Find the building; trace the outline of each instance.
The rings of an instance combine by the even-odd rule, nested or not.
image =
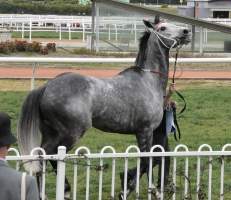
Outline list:
[[[130,0],[130,2],[131,3],[139,3],[150,4],[157,5],[161,4],[159,5],[164,4],[179,4],[180,2],[180,0]],[[126,0],[122,0],[125,1],[126,1]],[[128,2],[129,0],[127,0]]]
[[[187,0],[187,5],[185,6],[179,6],[178,9],[178,13],[181,15],[193,17],[204,18],[231,18],[231,0]]]

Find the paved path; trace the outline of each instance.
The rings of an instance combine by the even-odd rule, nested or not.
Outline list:
[[[35,73],[35,77],[38,78],[52,78],[58,75],[59,74],[66,72],[70,72],[79,73],[79,74],[92,76],[104,78],[113,76],[119,73],[121,71],[117,69],[87,69],[65,68],[51,68],[41,67],[43,68],[38,68]],[[192,71],[186,70],[182,71],[178,71],[176,74],[176,78],[183,79],[202,79],[227,80],[231,80],[231,71],[217,71],[219,70],[214,71],[206,70],[208,71],[196,70]],[[0,67],[0,78],[31,78],[32,74],[32,69],[28,67],[29,68],[19,67],[15,68],[11,67]],[[172,76],[172,72],[170,72],[170,77]]]

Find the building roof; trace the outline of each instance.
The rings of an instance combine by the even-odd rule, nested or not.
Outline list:
[[[192,1],[191,2],[197,1],[202,2],[208,2],[212,0],[187,0],[188,2]]]
[[[197,1],[195,2],[215,2],[226,1],[230,1],[231,4],[231,1],[229,0],[187,0],[188,2],[192,1],[191,2]]]

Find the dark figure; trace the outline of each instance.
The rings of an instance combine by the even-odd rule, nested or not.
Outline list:
[[[27,176],[23,173],[16,171],[16,170],[9,167],[5,159],[8,153],[8,150],[12,144],[16,142],[16,139],[11,132],[11,123],[10,118],[6,113],[0,112],[0,181],[1,185],[0,190],[0,199],[5,200],[38,200],[39,198],[38,190],[35,178],[31,176]]]

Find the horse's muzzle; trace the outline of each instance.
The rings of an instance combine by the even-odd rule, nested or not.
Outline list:
[[[186,45],[190,43],[191,41],[191,39],[192,37],[190,33],[186,33],[188,34],[183,34],[181,37],[177,37],[176,39],[179,45]]]

